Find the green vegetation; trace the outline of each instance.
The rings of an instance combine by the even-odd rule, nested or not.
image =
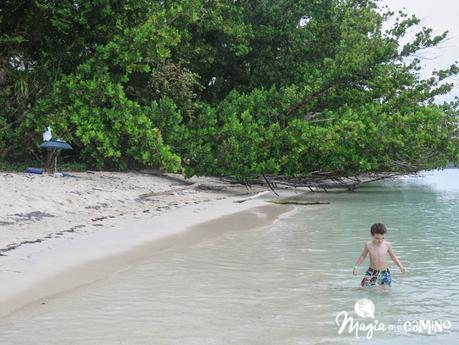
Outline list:
[[[407,33],[419,24],[418,18],[376,7],[379,2],[372,0],[313,0],[309,1],[221,0],[188,0],[166,1],[141,0],[47,1],[5,0],[0,7],[0,160],[11,162],[37,159],[44,155],[39,146],[42,132],[49,124],[55,136],[67,140],[74,148],[74,159],[90,167],[101,169],[125,169],[151,166],[188,175],[232,176],[242,182],[260,174],[299,177],[316,171],[342,175],[364,172],[413,171],[443,167],[459,160],[457,103],[435,104],[435,97],[450,92],[452,85],[448,78],[459,73],[459,68],[453,64],[425,79],[420,77],[421,64],[416,52],[439,45],[446,37],[446,33],[436,36],[427,28],[422,28],[408,44],[400,43]],[[389,29],[383,28],[385,22],[393,23]]]

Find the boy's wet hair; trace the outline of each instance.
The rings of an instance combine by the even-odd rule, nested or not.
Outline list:
[[[371,226],[371,235],[380,234],[382,235],[387,233],[387,231],[386,226],[382,223],[376,223]]]

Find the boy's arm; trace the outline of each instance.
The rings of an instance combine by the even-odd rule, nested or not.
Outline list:
[[[389,247],[388,252],[391,258],[395,264],[399,267],[401,272],[404,273],[406,272],[406,269],[400,261],[393,251],[391,244],[389,244]]]
[[[357,275],[357,266],[359,266],[365,259],[369,252],[367,246],[367,245],[365,242],[364,248],[361,255],[358,258],[356,262],[356,264],[353,270],[353,275]]]

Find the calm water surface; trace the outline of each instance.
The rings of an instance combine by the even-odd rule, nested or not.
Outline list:
[[[459,171],[451,169],[428,174],[422,177],[408,178],[370,185],[354,193],[345,192],[308,194],[304,199],[330,201],[330,205],[301,207],[268,227],[223,232],[219,235],[169,247],[126,269],[97,282],[33,304],[0,321],[0,344],[191,344],[366,344],[453,344],[459,341],[459,263],[458,258],[459,236]],[[369,226],[375,222],[385,222],[388,228],[387,239],[392,243],[394,250],[410,272],[402,275],[392,263],[393,284],[389,294],[374,287],[363,291],[357,288],[368,261],[361,267],[359,276],[355,277],[350,274],[355,261],[369,237]],[[370,325],[374,320],[359,318],[353,311],[355,302],[362,298],[370,299],[375,304],[375,320],[391,329],[374,333],[372,340],[365,339],[366,332],[361,331],[358,341],[353,333],[339,334],[335,319],[339,312],[346,311],[358,321]],[[451,321],[451,329],[447,332],[432,335],[411,333],[392,328],[406,321],[439,319]]]

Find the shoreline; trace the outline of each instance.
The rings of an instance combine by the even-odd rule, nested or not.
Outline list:
[[[196,201],[174,209],[167,209],[154,217],[148,214],[133,214],[123,217],[103,218],[103,226],[83,231],[64,232],[56,237],[51,236],[44,241],[29,240],[3,254],[0,258],[0,280],[9,283],[0,285],[0,318],[6,317],[22,307],[48,297],[94,282],[131,265],[147,255],[155,255],[168,246],[198,240],[240,228],[250,228],[268,225],[275,221],[281,215],[294,209],[292,206],[267,204],[266,200],[274,198],[273,193],[241,203],[233,202],[241,198],[241,190],[236,191],[217,193],[211,199],[206,191],[198,192],[205,195],[203,201]],[[299,194],[292,191],[281,191],[281,198],[289,197]]]

